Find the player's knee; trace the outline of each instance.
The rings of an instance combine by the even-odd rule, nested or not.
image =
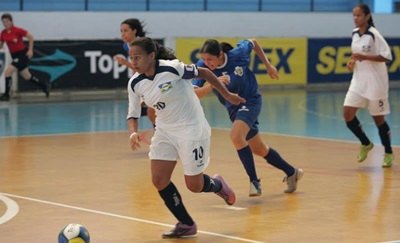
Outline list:
[[[247,143],[245,138],[239,133],[235,132],[231,132],[230,135],[231,140],[233,144],[236,148],[240,148],[246,145]]]
[[[345,106],[343,110],[343,117],[346,122],[352,121],[355,118],[357,110],[356,108],[348,107]]]
[[[158,191],[163,190],[170,182],[170,180],[159,176],[153,176],[152,178],[152,182],[155,187]]]

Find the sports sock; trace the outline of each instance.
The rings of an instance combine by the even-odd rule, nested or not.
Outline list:
[[[295,169],[282,158],[277,151],[276,151],[270,147],[269,150],[268,154],[264,157],[268,163],[281,170],[285,172],[287,176],[291,176],[295,173]]]
[[[31,79],[30,77],[29,81],[35,84],[40,84],[40,80],[36,77],[37,76],[31,75]]]
[[[183,204],[181,196],[178,191],[174,184],[171,181],[170,183],[167,187],[160,191],[159,192],[159,193],[165,204],[170,211],[176,218],[178,221],[182,223],[190,226],[194,224],[193,220],[187,211]]]
[[[390,136],[390,129],[388,125],[385,120],[385,122],[382,125],[378,126],[379,134],[381,141],[385,149],[385,153],[392,153],[391,143]]]
[[[237,150],[237,152],[242,163],[245,169],[247,174],[249,177],[250,181],[257,180],[258,178],[256,172],[255,166],[254,159],[252,152],[249,146],[247,144],[247,146],[239,150]]]
[[[347,126],[360,141],[362,145],[368,145],[371,143],[370,141],[364,132],[360,123],[357,117],[354,117],[354,119],[346,123]]]
[[[8,95],[10,94],[12,83],[12,78],[10,77],[6,77],[5,80],[5,94]]]
[[[221,190],[222,186],[221,182],[217,179],[212,178],[205,174],[203,174],[204,180],[204,185],[202,191],[203,192],[219,192]]]

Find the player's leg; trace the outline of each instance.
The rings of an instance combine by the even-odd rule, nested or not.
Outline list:
[[[349,91],[346,95],[344,103],[343,112],[343,116],[347,126],[352,133],[359,139],[361,143],[360,150],[359,154],[357,158],[358,162],[363,162],[367,157],[369,151],[373,149],[373,144],[366,135],[362,128],[361,124],[358,119],[356,115],[358,109],[367,105],[367,100],[355,93]]]
[[[32,74],[31,73],[27,67],[20,71],[21,76],[26,80],[34,84],[39,87],[46,96],[48,98],[50,94],[51,85],[49,81],[45,81],[41,80],[37,77]]]
[[[370,101],[368,107],[370,113],[374,120],[379,132],[379,136],[383,146],[384,146],[385,152],[384,158],[382,166],[385,167],[391,167],[394,157],[391,145],[391,140],[390,136],[391,136],[390,128],[385,119],[385,115],[390,114],[390,108],[388,99],[381,99],[374,101]]]
[[[182,224],[188,226],[193,226],[194,222],[185,207],[180,194],[178,190],[174,184],[171,179],[172,172],[176,165],[176,161],[151,160],[152,181],[154,185],[158,191],[166,206],[179,222],[177,227],[182,228]],[[173,231],[163,234],[163,237],[177,237],[182,236],[176,227]]]
[[[185,207],[180,194],[177,188],[171,180],[171,176],[176,164],[178,154],[175,146],[171,141],[167,134],[160,130],[157,130],[154,135],[150,148],[149,156],[151,160],[151,172],[153,185],[155,186],[168,209],[174,215],[178,222],[174,229],[161,235],[164,238],[176,238],[193,235],[197,233],[197,229],[195,224]]]
[[[246,138],[247,135],[250,130],[249,125],[244,121],[240,119],[236,119],[233,123],[231,128],[230,137],[244,168],[249,178],[250,182],[254,181],[258,181],[258,177],[256,171],[253,154],[249,145]]]
[[[277,168],[283,171],[287,175],[284,179],[287,183],[287,189],[283,192],[290,193],[296,191],[297,187],[297,182],[302,178],[303,174],[303,170],[299,168],[295,168],[286,161],[281,156],[277,151],[272,148],[265,145],[261,138],[261,137],[258,133],[252,137],[248,141],[253,153],[264,158],[268,163]]]
[[[213,192],[224,199],[228,205],[233,205],[235,202],[235,195],[234,193],[225,181],[220,175],[215,175],[212,177],[203,173],[209,164],[210,142],[210,137],[196,140],[190,140],[184,139],[180,140],[178,147],[179,149],[179,156],[182,162],[185,178],[186,185],[189,190],[196,193],[201,192]]]
[[[180,194],[178,190],[174,184],[171,180],[171,176],[176,164],[176,161],[155,160],[151,160],[152,181],[154,185],[158,191],[166,206],[169,210],[175,217],[179,221],[175,228],[171,231],[163,234],[163,238],[174,238],[191,235],[193,234],[192,229],[195,224],[185,207]],[[198,231],[194,228],[194,234]]]
[[[255,135],[258,131],[257,124],[258,124],[257,119],[260,113],[261,109],[261,95],[256,102],[252,102],[241,107],[235,112],[230,112],[233,123],[231,130],[231,139],[237,151],[239,157],[249,177],[250,183],[249,192],[249,196],[260,196],[262,193],[261,184],[256,172],[253,154],[249,145],[248,140]]]
[[[1,97],[0,95],[0,100],[2,101],[6,101],[10,100],[10,95],[12,84],[12,74],[17,70],[15,66],[12,64],[10,64],[6,69],[4,73],[5,79],[5,91],[3,95]]]

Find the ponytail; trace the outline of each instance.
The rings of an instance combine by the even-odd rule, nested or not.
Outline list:
[[[154,42],[154,43],[156,47],[156,55],[155,59],[157,59],[172,60],[177,59],[175,55],[173,50],[169,48],[167,48],[156,42]]]
[[[171,49],[167,48],[166,48],[148,37],[138,37],[129,45],[132,46],[138,46],[142,48],[147,54],[149,54],[153,52],[155,53],[155,59],[159,59],[172,60],[176,59],[174,53]]]
[[[221,42],[220,44],[217,40],[213,39],[208,39],[210,40],[205,41],[199,52],[202,53],[206,53],[215,56],[219,56],[221,52],[221,51],[225,53],[226,53],[233,49],[232,45],[226,42]]]
[[[233,49],[233,46],[230,44],[226,42],[221,42],[220,44],[222,51],[226,53]]]

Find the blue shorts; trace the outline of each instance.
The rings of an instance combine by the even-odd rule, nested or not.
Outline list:
[[[258,134],[259,131],[258,126],[258,117],[260,113],[261,109],[262,99],[261,94],[253,99],[247,101],[246,103],[236,107],[233,109],[229,110],[230,119],[233,123],[236,120],[240,120],[245,122],[249,127],[250,129],[246,137],[246,140],[249,140]]]

